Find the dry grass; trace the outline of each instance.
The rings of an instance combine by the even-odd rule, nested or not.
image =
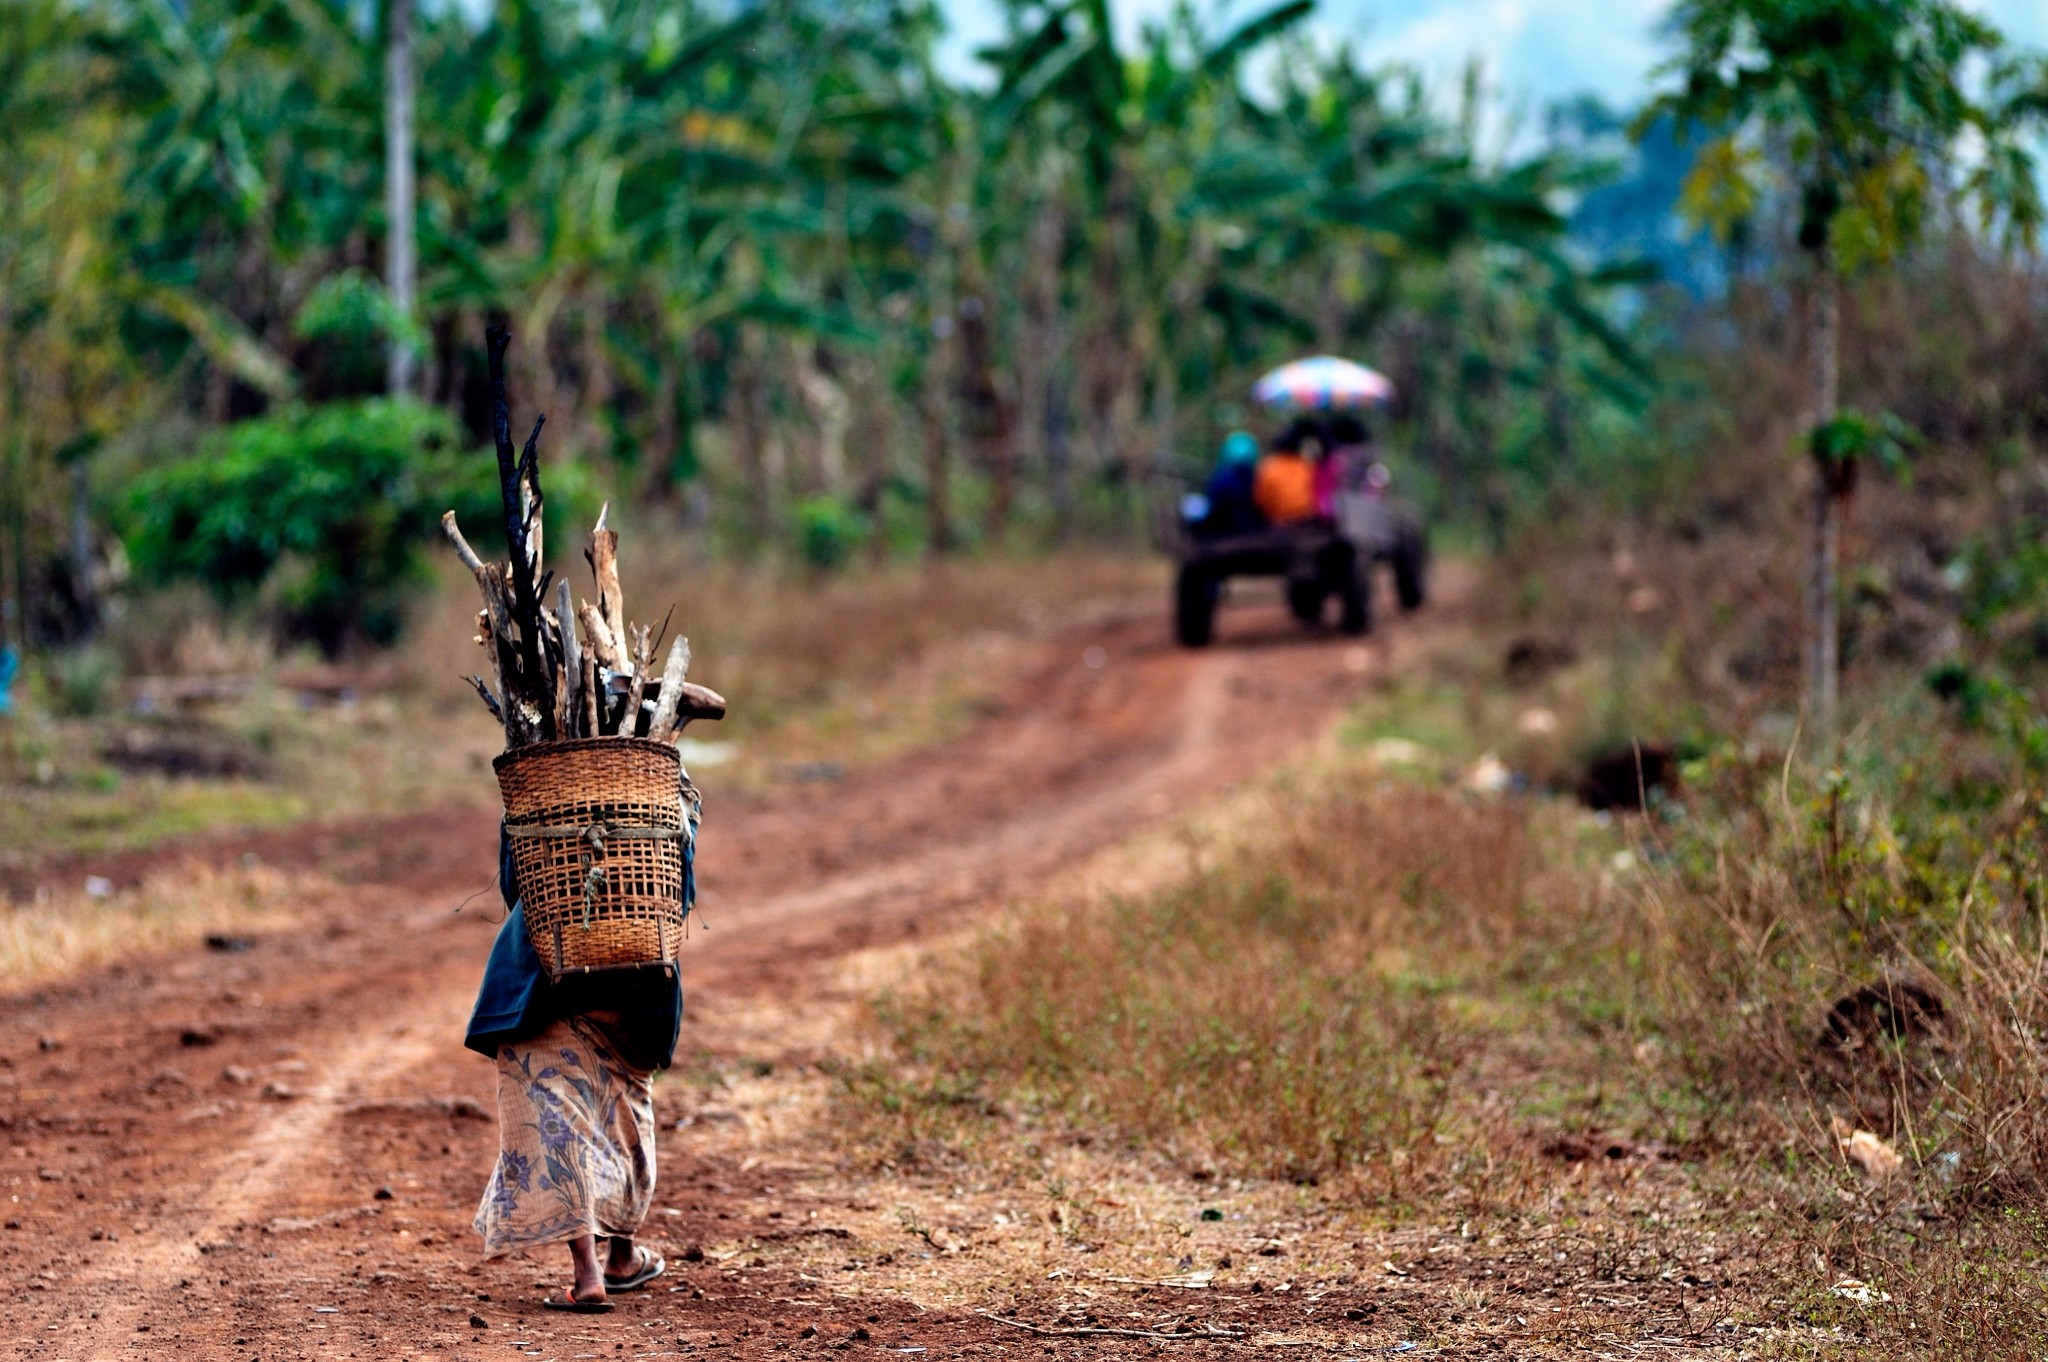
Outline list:
[[[325,882],[260,866],[223,870],[194,865],[163,871],[136,887],[98,896],[84,891],[50,896],[0,912],[0,991],[19,991],[87,967],[190,947],[211,934],[274,930],[294,923],[331,888]]]
[[[1683,622],[1661,637],[1650,620],[1580,640],[1578,659],[1518,688],[1502,685],[1499,659],[1518,625],[1499,617],[1441,643],[1423,664],[1359,707],[1338,754],[1276,780],[1226,817],[1191,829],[1185,879],[1117,901],[1081,900],[1033,907],[878,1008],[883,1058],[847,1075],[861,1112],[892,1140],[937,1140],[998,1159],[1062,1131],[1105,1134],[1192,1167],[1324,1184],[1323,1195],[1391,1214],[1529,1227],[1563,1218],[1655,1258],[1669,1237],[1625,1201],[1594,1204],[1539,1155],[1562,1136],[1604,1133],[1684,1160],[1656,1212],[1747,1239],[1760,1316],[1908,1357],[1965,1336],[1983,1356],[2039,1356],[2048,1336],[2048,1299],[2037,1270],[2048,1241],[2048,798],[2030,748],[1991,728],[1962,726],[1905,671],[1871,688],[1839,769],[1817,769],[1770,741],[1771,692],[1704,692]],[[1488,750],[1567,789],[1575,758],[1617,739],[1679,737],[1691,748],[1678,798],[1654,819],[1597,820],[1558,797],[1484,799],[1455,788],[1463,770]],[[1844,1160],[1836,1125],[1873,1131],[1904,1157],[1904,1173],[1877,1180]],[[1426,759],[1395,774],[1371,759],[1389,737],[1421,745]],[[1830,1291],[1845,1276],[1868,1280],[1892,1299],[1867,1307]],[[1935,1000],[1931,1017],[1900,1001],[1909,985]],[[1556,729],[1533,737],[1522,720],[1540,708]]]
[[[1613,838],[1574,812],[1382,779],[1367,755],[1355,750],[1284,779],[1191,834],[1192,872],[1177,885],[1124,899],[1083,899],[1031,910],[981,940],[927,991],[888,1000],[880,1013],[905,1069],[859,1076],[911,1125],[997,1104],[1080,1127],[1102,1127],[1196,1165],[1303,1182],[1335,1178],[1394,1207],[1450,1182],[1482,1182],[1498,1136],[1554,1123],[1541,1110],[1556,1092],[1605,1068],[1572,987],[1554,987],[1558,953],[1607,951],[1614,897],[1602,892],[1596,852]],[[1564,1072],[1538,1075],[1520,1069],[1515,1037],[1530,1027],[1578,1031],[1558,1041]],[[1511,1089],[1507,1102],[1475,1100],[1475,1084]],[[1585,856],[1558,853],[1583,842]]]

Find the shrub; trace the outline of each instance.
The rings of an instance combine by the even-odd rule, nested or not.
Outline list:
[[[841,499],[829,496],[812,496],[797,504],[795,517],[799,551],[804,561],[813,568],[828,571],[843,567],[869,532],[868,519]]]
[[[226,428],[207,437],[191,455],[153,468],[135,481],[117,512],[132,557],[145,580],[196,580],[229,606],[262,596],[273,603],[286,636],[313,641],[331,657],[355,642],[389,643],[400,630],[408,595],[426,580],[425,544],[438,536],[441,511],[454,508],[480,551],[489,554],[499,510],[493,456],[468,449],[455,420],[441,410],[407,401],[373,400],[294,408]],[[582,499],[572,470],[549,470],[551,522]]]
[[[72,717],[89,717],[102,713],[106,709],[119,675],[119,660],[110,652],[101,648],[82,648],[59,654],[53,659],[51,666],[53,698],[59,711]]]

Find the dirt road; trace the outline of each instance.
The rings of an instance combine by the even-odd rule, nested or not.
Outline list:
[[[652,1357],[728,1347],[745,1356],[828,1348],[1039,1351],[1036,1339],[977,1316],[931,1311],[897,1293],[874,1298],[766,1258],[685,1261],[695,1244],[845,1239],[828,1206],[792,1204],[760,1168],[703,1138],[702,1101],[683,1074],[712,1060],[747,1059],[765,1024],[800,1031],[811,999],[822,1009],[849,955],[949,929],[1081,857],[1259,770],[1317,734],[1378,665],[1380,645],[1301,636],[1275,608],[1230,616],[1221,646],[1198,654],[1171,648],[1156,610],[1048,639],[1008,685],[1001,704],[955,742],[839,778],[789,782],[769,798],[725,797],[714,770],[702,774],[709,807],[701,853],[703,913],[684,960],[690,1012],[677,1074],[659,1084],[661,1184],[649,1237],[678,1268],[657,1290],[596,1321],[543,1315],[536,1300],[563,1275],[554,1257],[481,1264],[468,1222],[495,1151],[490,1066],[458,1043],[492,930],[482,914],[450,910],[493,875],[494,831],[490,818],[462,810],[208,847],[211,855],[257,854],[337,877],[348,887],[325,917],[237,952],[202,951],[111,969],[0,1007],[0,1130],[6,1135],[0,1263],[13,1287],[0,1305],[0,1336],[26,1357]]]

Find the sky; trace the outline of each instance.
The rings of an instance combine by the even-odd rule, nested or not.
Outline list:
[[[1321,0],[1312,28],[1325,41],[1350,40],[1372,59],[1406,61],[1438,79],[1453,79],[1477,53],[1492,92],[1504,100],[1508,114],[1534,121],[1551,100],[1590,91],[1623,108],[1638,103],[1647,90],[1651,71],[1666,53],[1656,31],[1670,0]],[[963,77],[974,71],[973,49],[1001,34],[1001,0],[939,0],[953,29],[941,54],[948,70]],[[2048,50],[2048,4],[2041,0],[1979,0],[1973,7],[2000,27],[2016,45]],[[1174,0],[1112,0],[1112,9],[1129,37],[1146,21],[1167,14]],[[1225,16],[1257,13],[1271,0],[1239,0],[1226,6]],[[1196,0],[1198,13],[1215,0]]]

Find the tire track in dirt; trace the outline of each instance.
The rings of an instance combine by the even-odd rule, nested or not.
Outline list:
[[[392,856],[412,871],[397,884],[359,886],[353,928],[293,942],[280,959],[239,964],[201,955],[125,988],[117,976],[8,1005],[3,1059],[29,1069],[22,1042],[43,1031],[79,1038],[77,1061],[43,1065],[47,1089],[16,1091],[2,1109],[17,1168],[71,1158],[78,1202],[117,1204],[87,1219],[128,1222],[127,1239],[89,1239],[74,1207],[16,1204],[23,1228],[0,1240],[0,1262],[52,1290],[12,1296],[0,1309],[4,1334],[43,1357],[225,1355],[237,1339],[262,1339],[268,1357],[283,1330],[327,1329],[333,1346],[389,1347],[372,1324],[307,1324],[311,1292],[354,1318],[367,1285],[391,1277],[377,1312],[415,1319],[406,1348],[462,1339],[421,1310],[446,1310],[475,1246],[454,1241],[483,1176],[474,1164],[493,1146],[488,1125],[419,1113],[381,1122],[351,1112],[450,1092],[488,1099],[489,1070],[455,1046],[488,938],[420,899],[468,889],[490,848],[490,819],[463,815],[421,823],[440,837],[469,828],[477,857]],[[1363,682],[1354,648],[1297,635],[1273,612],[1259,611],[1230,629],[1244,645],[1190,655],[1160,643],[1156,618],[1124,620],[1051,641],[1021,673],[1002,712],[958,741],[778,802],[719,812],[716,793],[704,875],[710,930],[694,940],[684,970],[695,1012],[804,985],[832,961],[1027,891],[1036,879],[1227,783],[1249,776],[1315,733]],[[285,1102],[251,1102],[215,1122],[192,1122],[183,1073],[158,1100],[182,1021],[213,999],[245,1012],[250,989],[263,990],[261,1014],[203,1053],[263,1065],[265,1041],[317,1075]],[[450,1130],[443,1194],[370,1202],[374,1152],[417,1143],[430,1154],[436,1126]],[[417,1242],[448,1247],[427,1269],[378,1270],[366,1285],[343,1276],[344,1264],[389,1237],[376,1222],[415,1224],[426,1201],[435,1201],[434,1224]],[[120,1124],[123,1096],[155,1109]],[[1075,665],[1085,649],[1107,665]]]
[[[314,1087],[275,1109],[226,1154],[196,1192],[189,1222],[160,1226],[115,1261],[97,1268],[79,1280],[81,1290],[104,1300],[94,1334],[117,1337],[133,1335],[136,1322],[162,1308],[158,1297],[165,1284],[203,1273],[203,1260],[218,1240],[236,1228],[264,1219],[270,1204],[310,1154],[329,1134],[348,1102],[362,1099],[366,1081],[404,1076],[443,1048],[449,1029],[463,1025],[463,1009],[446,1005],[460,997],[443,996],[426,1001],[440,1012],[432,1029],[409,1029],[404,1036],[379,1034],[350,1042],[324,1062],[325,1075]]]

